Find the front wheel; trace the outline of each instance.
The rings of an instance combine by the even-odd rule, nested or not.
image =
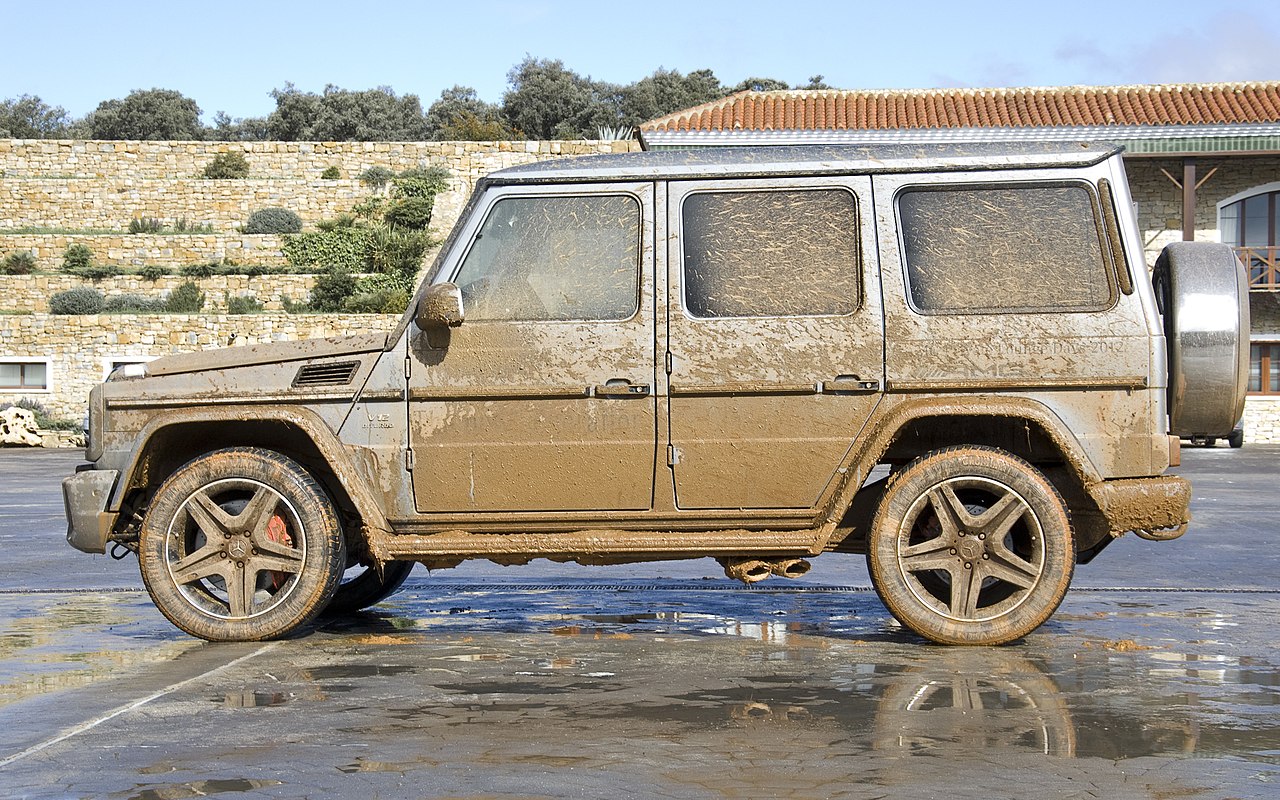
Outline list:
[[[1075,564],[1073,534],[1064,503],[1053,485],[1034,467],[1014,455],[994,448],[973,446],[942,449],[920,457],[891,478],[872,525],[867,553],[872,583],[886,606],[902,624],[928,639],[945,644],[996,645],[1025,636],[1051,617],[1068,589]]]
[[[295,461],[272,451],[253,448],[232,448],[205,454],[182,466],[160,486],[142,524],[139,553],[143,580],[156,606],[173,624],[192,635],[214,641],[253,641],[283,637],[309,622],[329,603],[338,585],[346,560],[344,539],[334,506],[321,486]]]
[[[348,568],[332,600],[326,609],[325,614],[339,615],[353,613],[377,604],[398,591],[409,575],[416,563],[411,561],[393,561],[384,564],[381,574],[371,565],[358,564]]]

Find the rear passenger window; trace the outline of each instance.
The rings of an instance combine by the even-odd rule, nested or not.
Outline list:
[[[998,313],[1022,311],[1091,311],[1104,309],[1114,301],[1114,285],[1103,255],[1101,233],[1091,192],[1081,185],[1051,185],[1004,187],[955,187],[909,190],[900,194],[897,202],[911,301],[917,310],[927,313]]]
[[[844,315],[856,310],[859,300],[859,241],[856,199],[845,189],[785,190],[694,193],[685,198],[682,209],[684,303],[691,316],[702,318],[827,315]]]

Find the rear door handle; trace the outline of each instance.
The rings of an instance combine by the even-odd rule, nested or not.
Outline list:
[[[647,397],[650,393],[650,386],[646,384],[634,384],[628,379],[617,378],[608,380],[603,384],[595,386],[593,394],[599,397]]]
[[[864,380],[855,375],[840,375],[822,383],[822,393],[860,393],[875,392],[880,390],[880,380]]]

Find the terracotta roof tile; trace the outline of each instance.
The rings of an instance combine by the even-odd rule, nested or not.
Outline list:
[[[644,131],[703,130],[811,130],[988,127],[1234,124],[1280,122],[1280,81],[1220,84],[980,89],[881,90],[798,90],[740,93],[642,124]]]

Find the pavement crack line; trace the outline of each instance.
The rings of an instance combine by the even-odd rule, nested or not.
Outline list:
[[[252,652],[199,674],[178,682],[135,701],[125,704],[89,720],[65,730],[53,737],[0,760],[0,770],[53,746],[86,732],[104,723],[137,709],[200,680],[213,676],[246,661],[257,657],[278,646],[280,642],[270,642]]]

